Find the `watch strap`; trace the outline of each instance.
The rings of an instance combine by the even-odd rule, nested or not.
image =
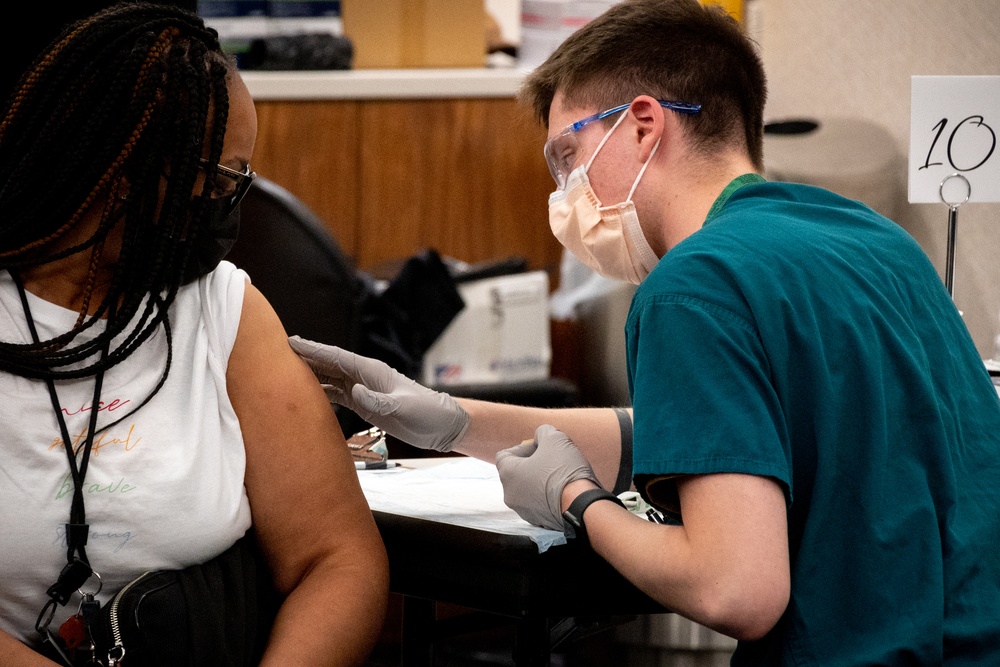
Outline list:
[[[609,500],[624,508],[624,504],[614,493],[602,488],[586,490],[578,495],[563,514],[564,522],[564,531],[568,539],[581,539],[586,540],[587,536],[583,518],[585,510],[593,503],[602,500]]]

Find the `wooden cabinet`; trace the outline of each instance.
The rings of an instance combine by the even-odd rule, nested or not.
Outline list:
[[[426,247],[469,263],[515,255],[526,257],[532,269],[548,269],[555,285],[561,247],[551,234],[547,220],[547,198],[554,186],[541,153],[546,131],[512,98],[452,98],[448,99],[257,100],[258,136],[252,165],[257,173],[286,187],[322,218],[358,268],[369,268],[386,261],[408,257]]]

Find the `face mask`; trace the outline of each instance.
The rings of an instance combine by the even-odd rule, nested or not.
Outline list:
[[[204,226],[191,248],[189,254],[182,279],[182,284],[190,283],[214,270],[225,257],[234,245],[238,234],[240,221],[240,211],[239,206],[229,211],[230,202],[228,198],[208,199],[204,204],[206,218]]]
[[[553,193],[549,199],[549,222],[553,233],[560,243],[593,270],[606,277],[639,284],[657,264],[658,258],[649,245],[640,227],[632,197],[642,176],[658,147],[658,141],[637,176],[625,202],[612,206],[603,207],[589,183],[587,171],[604,144],[626,116],[623,114],[602,140],[586,165],[573,170],[568,177],[565,189]]]

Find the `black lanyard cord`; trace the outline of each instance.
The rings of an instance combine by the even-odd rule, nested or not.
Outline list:
[[[86,521],[84,497],[84,484],[97,426],[97,419],[104,375],[104,369],[95,372],[95,384],[88,429],[83,442],[79,466],[77,462],[77,455],[80,450],[74,449],[52,377],[45,379],[52,404],[60,429],[74,487],[69,520],[65,526],[67,546],[67,564],[61,572],[57,581],[46,591],[50,599],[43,608],[35,627],[39,632],[46,633],[56,603],[64,606],[74,591],[79,589],[93,572],[86,554],[85,546],[89,535],[89,526]],[[19,275],[12,271],[11,275],[18,289],[28,326],[34,343],[38,344],[40,340],[30,309],[26,293]],[[102,350],[102,360],[107,356],[109,347],[107,342]]]
[[[69,522],[66,526],[66,535],[68,547],[67,560],[72,561],[75,555],[87,563],[85,547],[89,530],[86,523],[83,488],[95,434],[100,396],[103,383],[103,369],[95,374],[95,384],[88,429],[84,441],[79,466],[77,464],[77,452],[74,448],[61,408],[54,382],[50,377],[45,379],[55,414],[59,425],[74,485],[74,490]],[[34,343],[40,342],[23,285],[18,274],[12,273],[25,313],[27,323]],[[101,354],[106,355],[107,345]]]

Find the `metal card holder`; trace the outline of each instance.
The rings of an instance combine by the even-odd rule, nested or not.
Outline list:
[[[957,233],[958,208],[969,201],[971,194],[971,184],[965,176],[956,172],[945,177],[941,182],[939,189],[940,200],[949,207],[948,218],[948,237],[945,276],[945,283],[950,295],[954,298],[955,252]],[[952,179],[961,179],[966,184],[966,196],[960,201],[947,201],[944,191],[946,183]]]

